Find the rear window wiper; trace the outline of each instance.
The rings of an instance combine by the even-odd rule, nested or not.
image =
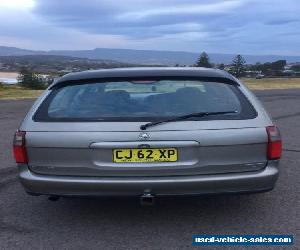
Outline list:
[[[141,125],[140,128],[141,130],[145,130],[149,127],[155,126],[160,124],[165,123],[177,121],[179,121],[194,117],[202,117],[216,115],[229,114],[233,114],[239,112],[237,111],[223,111],[219,112],[205,112],[193,113],[176,117],[168,119],[155,122],[151,122]]]

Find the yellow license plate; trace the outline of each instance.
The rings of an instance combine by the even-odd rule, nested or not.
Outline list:
[[[177,148],[144,148],[142,149],[114,149],[113,152],[113,161],[116,162],[146,162],[144,163],[151,162],[174,162],[178,160]]]

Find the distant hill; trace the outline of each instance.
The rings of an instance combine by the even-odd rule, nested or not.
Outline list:
[[[31,55],[22,55],[2,56],[0,54],[0,61],[3,62],[15,61],[17,63],[31,63],[31,62],[43,64],[44,63],[48,63],[55,62],[59,61],[63,63],[64,62],[85,63],[97,63],[118,64],[124,64],[117,61],[105,59],[93,59],[77,57],[72,56],[58,55],[42,54],[38,54],[34,55],[30,54]]]
[[[0,46],[0,56],[11,56],[28,55],[33,55],[46,53],[43,51],[37,51],[22,49],[14,47]]]
[[[195,63],[200,53],[187,52],[181,51],[166,51],[146,50],[116,49],[98,48],[91,50],[62,50],[40,51],[34,51],[10,47],[0,46],[0,56],[32,55],[57,55],[100,60],[110,60],[133,64],[160,65],[173,65],[177,64],[184,65],[191,65]],[[289,62],[300,62],[300,56],[269,55],[243,55],[248,63],[253,64],[257,62],[264,63],[283,59]],[[235,54],[228,54],[208,53],[212,62],[215,63],[223,63],[227,64],[231,62]]]
[[[111,60],[90,59],[84,58],[66,56],[56,55],[51,55],[46,54],[42,55],[26,55],[0,56],[0,71],[19,71],[23,67],[27,67],[32,69],[38,73],[55,73],[59,72],[63,73],[93,69],[108,68],[124,67],[128,67],[137,66],[134,64],[124,63]]]
[[[73,56],[80,57],[84,57],[92,59],[107,59],[130,63],[135,63],[151,65],[173,65],[177,64],[184,65],[191,65],[195,63],[200,54],[191,52],[177,51],[167,51],[145,50],[117,49],[98,48],[91,50],[65,50],[49,51],[48,54],[63,55]],[[243,55],[248,63],[253,64],[257,62],[265,63],[266,62],[270,62],[278,60],[286,60],[289,62],[300,62],[300,56],[288,56],[266,55]],[[212,63],[220,63],[229,64],[236,55],[234,54],[228,54],[208,53]]]

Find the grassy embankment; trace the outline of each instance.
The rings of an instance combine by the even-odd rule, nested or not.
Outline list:
[[[38,97],[42,92],[42,90],[34,90],[23,88],[19,86],[11,85],[0,85],[0,99],[17,99],[34,98]]]
[[[247,85],[250,89],[254,90],[258,90],[277,89],[285,89],[300,88],[300,78],[265,78],[261,79],[249,78],[242,78],[241,81]]]
[[[270,78],[258,79],[248,78],[244,78],[242,79],[241,79],[249,88],[253,90],[274,89],[281,89],[300,88],[300,78]],[[38,97],[42,92],[42,90],[32,90],[23,88],[19,86],[11,85],[0,85],[0,99],[15,99],[34,98]]]

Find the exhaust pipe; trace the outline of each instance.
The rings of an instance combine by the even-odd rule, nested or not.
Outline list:
[[[144,193],[140,198],[140,204],[143,206],[153,206],[155,203],[155,197],[150,193]]]
[[[60,198],[60,196],[52,195],[48,197],[48,200],[51,201],[58,201]]]

